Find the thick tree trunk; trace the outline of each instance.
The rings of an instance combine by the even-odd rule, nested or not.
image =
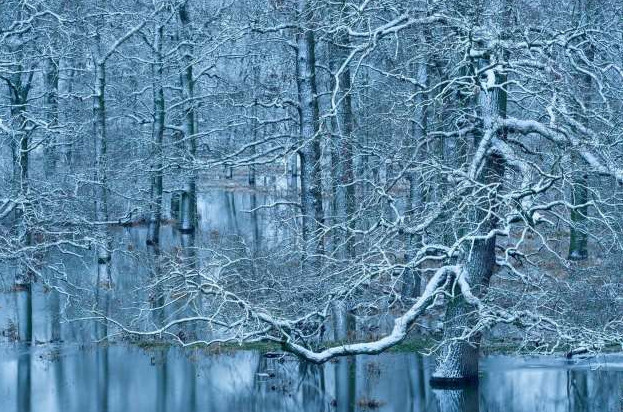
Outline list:
[[[578,167],[579,171],[573,173],[573,185],[571,189],[571,202],[573,207],[570,213],[571,222],[570,229],[569,248],[568,259],[578,261],[587,259],[589,255],[588,250],[588,230],[587,226],[588,208],[586,204],[588,201],[588,175]],[[581,84],[580,91],[584,112],[583,121],[585,126],[589,126],[590,122],[591,97],[593,92],[592,77],[589,75],[584,75]],[[591,0],[579,0],[579,12],[576,19],[579,25],[582,19],[591,20],[593,11]],[[594,49],[590,44],[585,52],[588,61],[594,61]],[[582,160],[573,155],[572,165],[580,165]]]
[[[332,86],[331,94],[333,98],[331,109],[335,109],[336,115],[331,124],[333,129],[330,135],[334,140],[333,145],[332,162],[334,170],[333,182],[334,204],[333,218],[336,225],[343,226],[336,229],[335,234],[332,239],[334,253],[343,267],[347,266],[355,255],[354,246],[354,240],[350,229],[354,229],[353,220],[355,209],[355,195],[353,156],[353,135],[354,123],[351,92],[351,75],[349,66],[341,68],[348,57],[350,40],[347,33],[343,32],[336,36],[334,43],[330,45],[330,66],[333,79],[337,80]],[[338,300],[334,304],[333,310],[334,326],[334,337],[336,341],[344,342],[354,337],[356,333],[356,321],[348,302]]]
[[[257,95],[258,91],[253,91],[253,103],[251,116],[252,118],[251,125],[252,129],[251,134],[253,143],[258,143],[259,126],[258,109],[259,104]],[[252,160],[248,170],[248,182],[251,187],[256,187],[256,168],[254,160]],[[260,87],[260,67],[254,60],[253,71],[254,86],[256,89]],[[250,158],[254,158],[257,152],[255,144],[250,146]]]
[[[253,102],[252,113],[252,129],[251,133],[252,137],[252,142],[255,143],[258,141],[258,130],[259,124],[257,114],[258,101],[256,97]],[[256,187],[256,168],[254,163],[249,165],[248,174],[248,184],[252,187]],[[256,153],[256,149],[255,145],[251,145],[250,150],[250,156],[251,158],[255,157]]]
[[[299,0],[299,17],[301,21],[301,28],[297,35],[297,55],[296,68],[299,103],[300,125],[300,136],[303,146],[300,151],[301,171],[301,198],[302,220],[302,234],[304,245],[304,255],[302,261],[302,271],[306,274],[319,270],[320,262],[319,255],[323,253],[323,240],[319,231],[324,219],[322,199],[321,166],[321,154],[319,130],[319,111],[315,79],[315,47],[314,32],[307,26],[310,10],[306,0]]]
[[[165,103],[163,85],[162,37],[163,33],[163,28],[161,25],[156,31],[154,46],[155,46],[155,63],[153,67],[154,112],[154,117],[152,145],[152,155],[153,161],[151,173],[151,193],[150,212],[147,241],[147,244],[158,245],[161,220],[162,216],[163,176],[163,141],[165,122]]]
[[[570,214],[571,222],[570,229],[569,248],[568,259],[575,261],[584,260],[588,258],[588,234],[586,224],[587,224],[588,208],[586,204],[588,201],[588,175],[584,172],[580,171],[575,173],[573,184],[571,191],[571,199],[573,207]],[[579,165],[579,162],[574,163]]]
[[[46,145],[44,165],[47,176],[51,176],[56,172],[59,155],[59,141],[56,136],[57,132],[51,129],[58,125],[59,115],[58,97],[59,93],[59,59],[48,58],[46,62],[45,85],[46,92],[45,101],[47,115],[48,131],[47,145]],[[61,318],[60,295],[57,290],[52,289],[50,294],[51,328],[51,342],[57,342],[61,340]],[[65,179],[65,173],[61,173],[61,179]]]
[[[15,221],[18,243],[24,251],[32,245],[32,233],[34,213],[31,201],[29,174],[30,133],[27,129],[28,120],[26,115],[28,98],[32,76],[31,74],[25,84],[22,78],[22,67],[19,66],[10,83],[12,92],[10,99],[15,139],[13,143],[13,191],[17,198],[23,199],[21,203],[15,210]],[[32,282],[33,274],[30,268],[31,258],[29,253],[23,252],[18,261],[14,282],[14,289],[16,293],[18,339],[24,342],[31,342],[33,334],[32,329]]]
[[[58,156],[57,153],[57,139],[55,138],[56,132],[51,130],[57,125],[58,119],[58,81],[59,77],[58,60],[50,58],[46,60],[45,85],[46,92],[45,97],[45,102],[47,115],[48,131],[46,132],[48,135],[44,163],[46,172],[49,176],[54,172]]]
[[[431,381],[436,386],[450,386],[478,381],[478,368],[480,337],[478,333],[469,340],[460,339],[464,332],[474,326],[478,318],[478,314],[475,308],[466,302],[460,292],[455,291],[456,295],[450,299],[446,310],[444,326],[444,346],[439,356],[437,366]],[[495,238],[474,241],[472,249],[464,252],[469,256],[464,265],[464,272],[468,282],[474,291],[484,292],[489,282],[495,264]]]
[[[24,273],[27,276],[19,275],[15,282],[15,289],[17,309],[17,329],[19,341],[28,343],[32,342],[33,331],[32,312],[32,284],[29,271],[23,264],[17,267],[19,271]]]
[[[254,256],[258,253],[261,247],[261,237],[259,217],[259,211],[257,210],[258,206],[257,194],[255,191],[251,193],[251,209],[252,211],[251,216],[253,231],[253,252]]]
[[[96,65],[95,93],[93,99],[93,122],[95,139],[96,181],[95,209],[96,219],[99,223],[97,227],[97,290],[98,309],[103,313],[108,315],[112,282],[110,270],[110,238],[107,226],[104,222],[108,222],[107,177],[107,148],[105,90],[106,85],[105,64],[99,61]],[[98,339],[103,339],[108,335],[107,323],[105,320],[98,324],[96,334]]]
[[[191,21],[187,3],[184,3],[180,6],[179,13],[183,34],[182,38],[187,44],[181,47],[182,59],[182,81],[185,116],[184,117],[184,136],[187,156],[190,163],[190,170],[184,188],[186,195],[183,201],[186,200],[186,208],[182,202],[183,213],[180,229],[183,232],[190,232],[195,229],[196,221],[197,200],[196,195],[196,174],[193,163],[196,157],[197,145],[196,129],[194,102],[194,91],[195,81],[193,75],[193,47],[189,44],[192,42],[190,30]]]
[[[63,133],[59,142],[61,144],[58,159],[61,167],[62,177],[67,182],[68,176],[72,169],[73,136],[68,133]],[[73,91],[76,74],[76,70],[72,68],[74,63],[72,59],[67,59],[65,71],[67,71],[68,77],[63,79],[59,78],[60,85],[63,95],[72,95]],[[65,106],[59,113],[59,121],[62,123],[73,121],[73,119],[69,114],[68,102],[64,99],[60,101]]]
[[[28,200],[30,195],[29,190],[29,167],[28,132],[24,131],[20,133],[20,137],[18,147],[19,152],[17,165],[20,197],[25,199],[20,208],[16,210],[16,215],[17,233],[20,245],[24,248],[28,248],[32,243],[32,206]],[[33,333],[32,328],[32,282],[33,274],[30,268],[30,263],[31,256],[25,252],[18,262],[14,288],[16,293],[18,322],[17,323],[19,340],[25,342],[31,342]],[[25,122],[24,111],[20,110],[19,117]]]
[[[50,299],[50,314],[51,318],[50,321],[51,325],[50,326],[51,334],[50,338],[51,342],[60,342],[62,339],[62,335],[61,320],[62,316],[61,303],[61,298],[60,293],[56,290],[52,288]]]
[[[410,157],[409,162],[417,162],[421,156],[417,151],[418,145],[426,139],[428,124],[428,112],[426,104],[426,96],[422,90],[416,90],[415,103],[415,113],[413,137],[411,144]],[[407,203],[410,213],[414,214],[421,210],[424,200],[424,190],[421,179],[416,171],[410,171],[407,176],[409,186]],[[405,270],[404,277],[404,284],[403,295],[409,297],[415,297],[419,296],[421,288],[421,278],[414,268],[409,267]],[[406,234],[405,245],[405,262],[408,266],[420,247],[422,239],[418,234]],[[428,69],[426,60],[417,63],[416,69],[418,82],[420,86],[425,88],[428,81]],[[419,36],[422,43],[424,43],[425,37],[423,33]]]
[[[351,220],[355,210],[355,193],[353,163],[353,150],[352,137],[354,124],[351,96],[351,72],[347,66],[338,76],[337,113],[337,130],[335,134],[339,140],[338,145],[338,154],[335,165],[337,169],[337,181],[335,205],[335,214],[337,221],[341,224],[346,223],[347,228],[352,228]],[[338,35],[337,44],[333,45],[332,62],[332,71],[337,71],[349,55],[349,43],[348,34]],[[352,238],[349,233],[343,233],[338,242],[338,257],[342,259],[350,259],[354,254]]]
[[[469,333],[478,321],[478,310],[468,303],[459,291],[455,289],[455,296],[448,301],[444,327],[443,345],[431,383],[437,386],[451,386],[477,381],[480,343],[480,332]],[[489,141],[498,138],[503,140],[507,137],[504,130],[494,137],[494,131],[497,120],[506,116],[507,102],[507,94],[503,85],[506,79],[494,71],[486,70],[478,95],[478,108],[482,123],[481,129],[475,136],[473,160],[469,170],[470,176],[480,183],[488,185],[501,185],[504,172],[504,165],[501,158],[488,152],[490,145]],[[487,212],[496,208],[495,198],[479,205],[472,211],[470,220],[479,225],[475,235],[480,237],[467,242],[463,251],[465,258],[463,265],[463,273],[475,296],[484,296],[493,272],[496,258],[495,253],[496,237],[481,238],[495,228],[497,224],[494,213]],[[481,62],[481,67],[490,67],[491,61],[487,59]],[[505,14],[511,11],[504,0]],[[478,171],[482,161],[482,170]]]

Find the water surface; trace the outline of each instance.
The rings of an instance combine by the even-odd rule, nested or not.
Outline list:
[[[432,366],[431,359],[414,354],[392,353],[343,359],[320,366],[306,364],[290,356],[275,360],[253,351],[233,351],[228,353],[212,354],[205,351],[163,347],[146,349],[128,345],[115,344],[110,346],[42,345],[32,348],[20,345],[3,345],[0,349],[0,392],[3,412],[141,412],[154,411],[184,412],[263,411],[267,412],[304,411],[388,411],[472,412],[477,411],[542,412],[620,411],[622,393],[623,357],[605,356],[571,362],[556,358],[530,358],[488,357],[482,361],[480,386],[464,390],[433,390],[428,383]]]

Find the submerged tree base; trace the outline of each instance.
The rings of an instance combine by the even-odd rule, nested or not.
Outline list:
[[[568,260],[573,261],[580,261],[588,259],[588,253],[586,250],[580,251],[574,250],[576,251],[570,251],[568,256]]]
[[[432,376],[429,381],[432,388],[439,389],[458,389],[470,387],[477,387],[479,382],[479,378],[476,374],[476,376],[460,377],[450,377]]]

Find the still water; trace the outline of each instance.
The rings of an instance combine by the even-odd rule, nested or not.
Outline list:
[[[288,355],[280,359],[268,358],[257,352],[241,351],[217,354],[174,348],[143,349],[127,345],[112,345],[108,347],[40,345],[32,349],[17,345],[4,345],[0,350],[0,393],[3,412],[167,412],[226,412],[345,411],[516,412],[599,412],[620,412],[623,387],[623,358],[606,356],[570,362],[552,358],[488,357],[482,363],[482,377],[479,387],[463,390],[434,390],[428,384],[432,360],[415,354],[391,353],[345,359],[319,366],[305,364]]]
[[[55,285],[76,285],[74,293],[82,299],[92,291],[97,271],[92,251],[58,250],[43,258],[42,277],[34,286],[32,303],[34,347],[12,343],[11,332],[17,316],[15,296],[11,291],[14,268],[1,267],[0,274],[0,412],[278,412],[353,412],[357,411],[498,412],[621,412],[623,396],[623,357],[609,356],[570,361],[558,358],[487,357],[481,363],[481,381],[477,388],[450,391],[434,390],[428,384],[433,364],[431,359],[414,354],[394,353],[345,359],[319,366],[305,364],[290,356],[274,359],[249,350],[217,354],[174,347],[145,349],[126,344],[94,345],[93,327],[69,320],[76,315],[67,296],[55,305],[53,289]],[[161,232],[161,254],[169,256],[190,255],[201,268],[209,262],[209,249],[222,248],[264,262],[274,261],[275,251],[288,249],[280,244],[291,240],[296,213],[289,206],[261,208],[279,199],[250,191],[219,190],[209,190],[198,197],[198,210],[201,217],[198,229],[192,239],[178,233],[172,225],[163,226]],[[114,307],[124,307],[126,291],[137,291],[160,268],[153,266],[159,262],[145,245],[146,227],[112,228],[115,248],[111,268],[115,286]],[[54,327],[63,343],[51,344]]]

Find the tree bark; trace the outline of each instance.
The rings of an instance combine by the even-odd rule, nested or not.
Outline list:
[[[183,33],[182,38],[187,44],[180,48],[182,55],[182,82],[184,105],[184,135],[187,157],[190,163],[191,170],[184,186],[184,190],[187,195],[181,200],[186,202],[186,208],[182,202],[183,213],[180,229],[183,232],[189,232],[194,231],[196,223],[196,174],[193,163],[196,157],[197,146],[195,114],[194,104],[194,92],[195,80],[193,76],[193,51],[190,24],[191,26],[190,12],[185,1],[179,8],[179,15]]]
[[[51,57],[46,60],[45,86],[46,92],[45,101],[47,116],[48,141],[46,147],[44,166],[47,176],[51,176],[56,172],[59,155],[58,145],[62,142],[56,137],[57,133],[53,128],[58,125],[59,117],[59,107],[58,103],[59,87],[59,60]],[[50,294],[51,328],[51,334],[50,338],[52,342],[59,342],[61,339],[61,318],[60,295],[56,289],[52,289]],[[65,173],[61,173],[61,181],[66,178]]]
[[[431,379],[431,383],[436,386],[453,386],[477,381],[480,343],[481,333],[469,333],[478,321],[478,310],[468,303],[458,290],[447,305],[444,328],[443,346],[439,355],[436,369]],[[505,139],[507,133],[503,130],[495,137],[493,130],[497,130],[496,123],[502,118],[506,117],[507,103],[507,93],[504,84],[506,79],[497,72],[490,69],[485,71],[478,93],[478,109],[482,124],[475,137],[473,160],[469,170],[470,176],[480,183],[488,185],[496,184],[501,187],[504,170],[504,165],[500,157],[487,151],[490,146],[487,142],[494,138]],[[474,236],[480,236],[470,241],[463,253],[465,257],[463,265],[463,274],[474,295],[478,297],[485,294],[494,269],[496,258],[495,254],[496,236],[482,238],[497,226],[495,213],[489,213],[490,210],[495,210],[495,197],[489,203],[479,204],[472,212],[473,218],[469,220],[475,222],[479,225]],[[506,19],[510,13],[509,0],[503,0],[502,5]],[[490,67],[494,55],[481,60],[481,67]],[[483,164],[479,173],[481,156]]]
[[[259,79],[260,73],[260,68],[254,58],[253,67],[253,72],[254,88],[256,89],[253,93],[253,103],[251,116],[252,118],[251,125],[252,129],[251,133],[252,139],[252,143],[257,143],[258,141],[259,128],[258,109],[259,104],[257,95],[258,93],[257,89],[260,85]],[[248,169],[248,182],[251,187],[256,187],[256,167],[253,159]],[[250,146],[250,155],[252,159],[254,158],[257,152],[255,144]]]
[[[300,139],[303,146],[299,153],[301,164],[301,198],[302,220],[302,234],[304,245],[304,252],[302,260],[302,273],[308,274],[320,269],[320,261],[319,257],[324,251],[322,235],[319,231],[324,219],[322,199],[321,166],[321,154],[319,130],[319,109],[317,97],[315,73],[315,47],[314,32],[309,26],[311,20],[308,0],[298,0],[299,21],[300,27],[297,36],[297,59],[296,64],[300,122]]]
[[[151,173],[151,191],[150,214],[147,240],[147,244],[158,245],[162,213],[163,179],[163,142],[165,122],[165,102],[163,86],[163,67],[162,50],[163,26],[157,28],[154,42],[155,52],[155,63],[153,67],[154,113],[154,118],[152,144],[152,157],[153,161]]]
[[[423,90],[416,90],[415,101],[415,114],[413,134],[413,140],[411,143],[410,157],[409,161],[413,163],[417,162],[420,157],[416,147],[427,138],[428,120],[428,109],[426,105],[426,95]],[[409,211],[413,214],[422,209],[422,203],[425,201],[424,196],[424,189],[420,178],[417,171],[412,170],[407,173],[407,178],[409,186],[407,203]],[[404,275],[404,284],[403,295],[410,297],[415,297],[419,296],[421,288],[421,278],[414,268],[407,266]],[[414,234],[407,234],[405,242],[406,247],[405,256],[405,264],[408,265],[413,257],[417,252],[421,245],[422,240],[420,235]],[[428,72],[427,61],[421,61],[416,64],[416,74],[419,87],[426,87],[428,80]],[[422,31],[418,36],[421,43],[425,44],[426,36]]]
[[[571,198],[572,208],[570,214],[571,223],[570,228],[569,247],[568,260],[579,261],[587,259],[589,255],[588,250],[588,230],[587,226],[588,208],[586,204],[589,199],[588,182],[588,176],[586,172],[582,170],[581,161],[577,156],[573,156],[572,161],[572,166],[580,166],[578,171],[574,172],[572,178]],[[583,120],[584,126],[589,126],[590,120],[591,99],[593,88],[591,75],[586,74],[582,78],[579,94],[582,101],[584,113]],[[583,20],[588,20],[592,19],[592,4],[591,0],[579,0],[578,14],[576,18],[578,25]],[[588,60],[592,62],[594,58],[594,49],[592,45],[588,44],[585,54]]]
[[[16,67],[13,75],[7,80],[10,90],[11,114],[14,132],[14,137],[12,141],[13,149],[13,185],[12,190],[16,198],[20,199],[21,204],[15,209],[15,225],[19,247],[24,250],[32,245],[32,234],[34,214],[30,191],[29,173],[30,133],[28,126],[27,112],[28,96],[32,82],[33,70],[23,78],[23,68],[21,64]],[[14,288],[16,293],[18,338],[21,342],[32,342],[32,282],[33,274],[30,268],[31,258],[29,253],[23,252],[19,257],[14,282]]]
[[[93,97],[93,120],[95,143],[96,173],[95,206],[96,220],[101,223],[97,225],[97,293],[98,309],[103,313],[108,315],[112,282],[110,270],[110,249],[111,245],[107,225],[103,223],[109,220],[108,210],[107,175],[107,148],[105,90],[106,85],[105,68],[105,62],[97,62],[95,68],[95,93]],[[98,327],[96,333],[98,339],[103,339],[108,335],[107,321],[103,320]]]
[[[47,117],[47,131],[48,135],[44,161],[46,173],[50,177],[55,170],[58,157],[57,150],[57,145],[56,132],[52,129],[58,124],[58,96],[59,74],[59,59],[49,58],[46,61],[45,84],[45,101]]]
[[[350,70],[347,66],[338,76],[338,88],[336,113],[337,117],[337,131],[336,136],[339,140],[338,146],[338,155],[336,161],[337,173],[336,202],[336,216],[337,222],[346,223],[347,228],[352,228],[352,219],[355,209],[355,193],[353,165],[353,150],[352,137],[354,124],[351,96],[351,77]],[[332,63],[332,71],[337,71],[342,65],[348,56],[349,39],[347,34],[340,34],[337,39],[337,44],[333,44]],[[338,242],[338,255],[340,259],[350,259],[354,254],[352,238],[349,233],[343,233]]]

